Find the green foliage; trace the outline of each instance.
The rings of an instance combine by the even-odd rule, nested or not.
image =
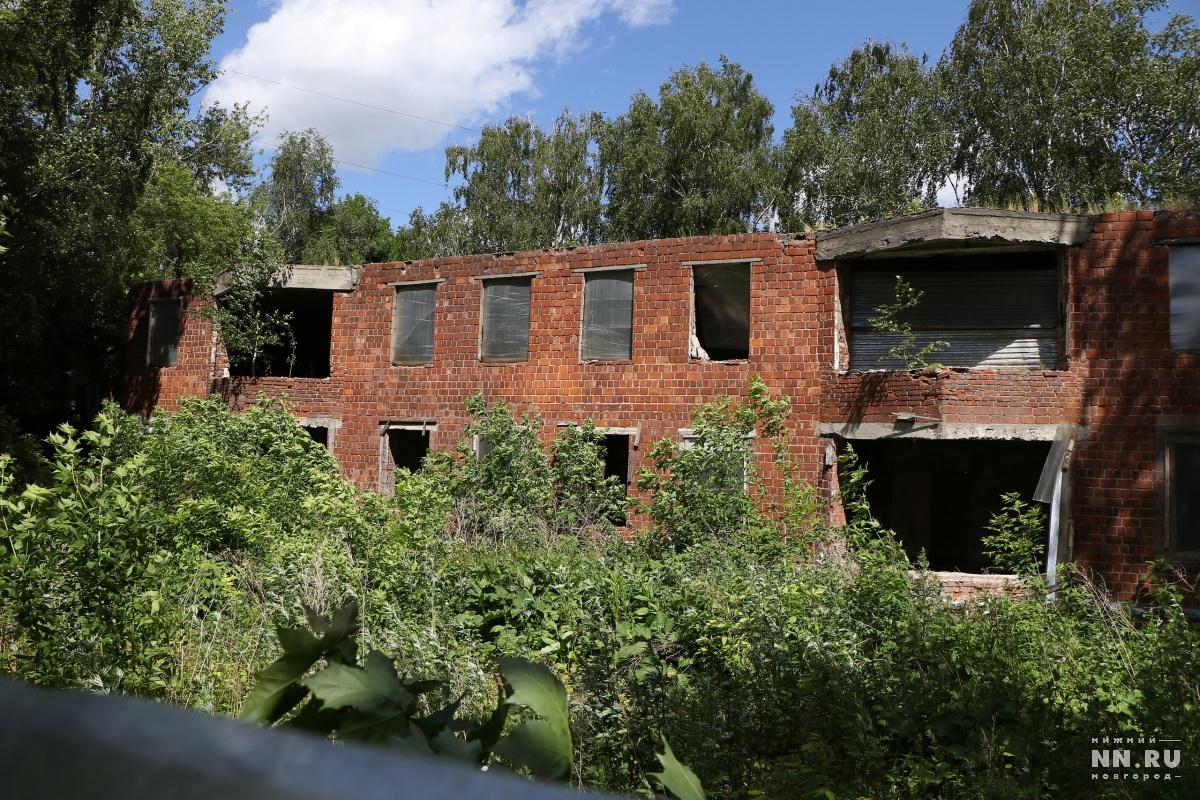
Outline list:
[[[637,487],[648,499],[639,506],[654,524],[656,536],[674,549],[682,549],[703,541],[732,538],[761,524],[762,520],[748,488],[755,483],[754,438],[760,433],[771,439],[784,435],[783,421],[791,411],[788,398],[772,399],[766,385],[756,377],[750,384],[750,400],[745,403],[737,403],[731,398],[722,398],[703,407],[693,417],[692,438],[682,447],[669,438],[652,443],[648,456],[649,465],[638,473]]]
[[[537,539],[565,533],[583,536],[609,535],[625,504],[624,487],[614,478],[605,478],[602,446],[603,435],[592,423],[562,428],[548,455],[539,439],[541,421],[530,416],[517,420],[501,400],[488,407],[481,395],[470,397],[467,408],[475,417],[467,426],[465,439],[453,452],[432,454],[426,467],[444,487],[454,504],[450,524],[452,535],[466,539]]]
[[[868,321],[874,331],[897,336],[898,340],[880,360],[893,363],[898,362],[908,369],[920,369],[939,368],[941,364],[928,360],[933,354],[950,346],[948,342],[936,339],[918,347],[917,336],[910,323],[902,318],[905,313],[919,306],[924,293],[913,288],[901,275],[896,275],[894,302],[880,305]]]
[[[1044,563],[1047,523],[1045,509],[1039,503],[1025,502],[1017,491],[1002,495],[1003,508],[990,519],[986,527],[991,533],[982,539],[984,552],[999,572],[1031,577],[1041,572]]]
[[[234,267],[214,277],[213,284],[201,287],[201,292],[209,295],[210,302],[198,308],[197,315],[211,319],[219,342],[233,366],[244,367],[252,378],[258,374],[260,365],[270,349],[282,346],[290,350],[294,344],[294,336],[290,326],[291,314],[270,308],[267,302],[269,292],[286,281],[288,268],[283,265],[278,248],[269,237],[255,236],[241,241],[251,247]],[[294,359],[294,353],[289,353],[289,359]],[[219,282],[221,292],[216,295]]]
[[[606,238],[614,241],[693,235],[738,233],[767,227],[772,212],[773,106],[755,87],[752,75],[722,55],[718,70],[703,62],[695,67],[677,70],[660,87],[657,101],[644,94],[635,95],[627,112],[605,124],[599,135],[599,159],[605,182]]]
[[[78,424],[89,421],[112,377],[128,323],[128,286],[146,275],[147,262],[139,251],[147,224],[139,210],[146,187],[172,165],[182,165],[207,186],[207,179],[237,181],[246,170],[232,112],[189,113],[191,100],[216,74],[208,45],[223,27],[224,5],[220,0],[110,0],[81,7],[65,2],[8,3],[0,17],[0,208],[10,228],[0,273],[7,289],[0,297],[0,396],[7,411],[39,437],[65,418]],[[218,132],[229,137],[209,141]]]
[[[300,133],[291,132],[282,135],[270,161],[270,176],[254,189],[254,197],[262,222],[280,243],[284,262],[291,264],[302,263],[306,243],[316,235],[322,219],[328,214],[335,201],[335,194],[340,184],[333,161],[333,148],[317,130],[309,129]]]
[[[793,125],[783,134],[781,187],[784,197],[796,201],[781,203],[780,212],[784,229],[832,227],[869,221],[934,207],[951,137],[937,103],[938,92],[933,71],[927,67],[926,58],[909,53],[905,47],[868,41],[830,69],[827,79],[792,107]]]
[[[471,252],[499,252],[594,243],[600,234],[600,176],[589,148],[597,116],[576,117],[565,111],[557,119],[552,130],[544,132],[528,120],[513,116],[501,126],[486,126],[477,144],[446,149],[446,179],[459,175],[464,181],[453,194],[462,210],[465,225],[471,237]]]
[[[700,781],[690,768],[678,761],[671,749],[669,743],[663,739],[664,752],[656,755],[663,767],[661,772],[651,774],[662,786],[679,800],[705,800],[706,796]]]
[[[477,724],[456,717],[461,701],[454,701],[425,715],[419,714],[423,697],[442,687],[441,681],[401,681],[392,659],[373,649],[359,666],[355,639],[357,604],[350,600],[329,619],[306,609],[311,633],[302,627],[281,628],[276,632],[284,654],[258,673],[241,718],[258,723],[279,723],[340,739],[381,744],[420,754],[444,756],[486,766],[494,753],[537,778],[562,779],[570,772],[573,753],[566,693],[558,679],[543,666],[519,659],[501,658],[499,670],[509,693],[487,719]],[[524,720],[502,736],[509,707],[526,707],[538,717]],[[325,665],[311,671],[322,658]]]
[[[939,66],[947,125],[955,132],[956,144],[950,169],[968,183],[970,204],[1007,205],[1048,211],[1105,207],[1116,197],[1139,205],[1200,198],[1195,171],[1188,168],[1200,151],[1195,131],[1200,121],[1200,34],[1189,17],[1174,14],[1155,32],[1147,24],[1167,9],[1164,0],[975,0]]]

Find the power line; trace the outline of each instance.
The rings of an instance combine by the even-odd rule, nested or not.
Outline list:
[[[438,182],[419,177],[407,175],[343,160],[332,158],[331,160],[336,163],[378,173],[400,178],[424,183],[445,189],[449,188],[448,184],[444,182]],[[277,145],[270,144],[257,139],[252,141],[256,144],[275,150],[279,149]]]
[[[298,91],[334,100],[396,115],[419,120],[447,127],[477,133],[482,131],[478,128],[474,128],[385,107],[346,98],[247,73],[229,68],[223,68],[222,71],[257,80]]]

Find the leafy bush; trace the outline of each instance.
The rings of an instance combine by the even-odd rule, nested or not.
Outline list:
[[[982,538],[983,550],[998,571],[1025,576],[1032,576],[1039,573],[1045,556],[1046,514],[1041,505],[1024,501],[1018,491],[1002,495],[1003,508],[991,518],[986,527],[992,533]]]

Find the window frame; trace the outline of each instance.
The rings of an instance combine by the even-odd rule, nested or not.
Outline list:
[[[634,341],[636,315],[637,273],[645,269],[644,263],[635,265],[617,265],[574,270],[584,276],[580,296],[580,312],[578,357],[581,364],[624,364],[633,362],[635,353]],[[608,359],[586,358],[585,353],[585,345],[587,313],[587,288],[590,277],[608,277],[608,273],[630,272],[630,291],[629,314],[630,323],[629,354],[626,358]]]
[[[739,363],[751,360],[754,356],[753,347],[754,300],[753,289],[756,262],[761,262],[762,258],[747,258],[745,259],[727,259],[683,262],[684,266],[689,269],[690,291],[688,357],[692,360],[702,362],[729,363]],[[747,272],[748,285],[746,355],[741,357],[729,358],[713,358],[703,347],[698,334],[698,296],[696,278],[696,270],[700,268],[733,268],[744,267]]]
[[[439,285],[445,282],[445,279],[418,280],[394,282],[387,285],[392,288],[392,315],[389,346],[389,362],[394,367],[421,367],[431,365],[437,360],[437,314],[438,292]],[[432,344],[430,358],[423,360],[398,360],[396,351],[399,316],[399,305],[397,301],[398,296],[401,291],[419,288],[433,288],[433,313],[431,318],[432,334]]]
[[[165,298],[153,298],[148,301],[147,326],[146,367],[152,369],[160,369],[177,367],[179,358],[179,346],[183,331],[183,297],[167,297]],[[167,363],[163,364],[155,363],[154,354],[154,336],[156,328],[156,309],[166,305],[173,305],[177,310],[177,328],[175,341],[173,346],[174,358]]]
[[[1173,482],[1173,474],[1175,458],[1173,446],[1182,443],[1200,446],[1200,424],[1195,426],[1166,428],[1160,432],[1160,461],[1161,487],[1160,502],[1162,521],[1162,533],[1160,539],[1160,552],[1167,557],[1189,563],[1200,563],[1200,546],[1192,550],[1181,549],[1177,544],[1175,512],[1173,500],[1175,493]]]
[[[479,276],[475,278],[481,285],[477,349],[479,362],[486,364],[503,364],[524,363],[530,361],[532,349],[533,295],[534,280],[539,276],[539,272],[516,273]],[[484,352],[486,333],[488,303],[487,299],[488,287],[496,282],[527,280],[529,293],[528,317],[526,330],[525,355],[520,358],[503,358],[486,356]]]
[[[1168,248],[1168,262],[1167,266],[1168,280],[1168,348],[1170,352],[1187,354],[1200,355],[1200,345],[1190,346],[1183,342],[1176,344],[1175,319],[1176,288],[1178,283],[1182,283],[1178,278],[1178,274],[1173,268],[1175,260],[1175,254],[1177,250],[1195,252],[1197,263],[1196,268],[1200,272],[1200,241],[1185,240],[1169,243]]]
[[[436,420],[426,419],[415,419],[411,420],[382,420],[379,424],[378,478],[377,485],[379,494],[387,496],[395,496],[395,464],[391,457],[389,432],[395,430],[415,431],[427,434],[428,438],[427,453],[433,450],[433,438],[437,431],[438,424]]]

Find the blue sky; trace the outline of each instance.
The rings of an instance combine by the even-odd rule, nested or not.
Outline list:
[[[396,224],[418,205],[431,209],[451,194],[441,186],[445,145],[473,140],[477,127],[519,113],[547,126],[563,108],[619,114],[638,90],[653,94],[673,69],[726,54],[752,72],[759,90],[775,105],[777,135],[786,127],[796,93],[811,90],[832,64],[866,39],[907,43],[911,50],[938,58],[964,17],[967,0],[796,2],[773,1],[729,3],[706,0],[339,0],[234,0],[224,34],[213,43],[213,56],[229,70],[205,96],[205,101],[249,101],[254,108],[266,107],[271,120],[259,139],[271,143],[281,130],[315,127],[331,139],[338,159],[424,180],[418,181],[343,165],[338,167],[343,191],[371,196]],[[461,126],[450,127],[311,94],[315,91]],[[1198,16],[1200,0],[1176,0],[1171,8]],[[311,90],[306,92],[266,82],[263,78]]]

